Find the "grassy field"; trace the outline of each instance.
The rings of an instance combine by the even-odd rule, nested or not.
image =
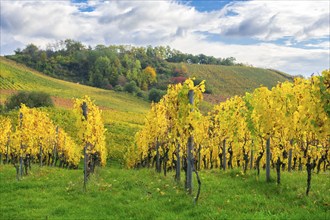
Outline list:
[[[266,184],[263,171],[257,180],[254,170],[244,176],[239,170],[225,171],[211,170],[201,171],[202,189],[198,204],[194,205],[193,200],[194,196],[186,194],[182,183],[178,184],[174,182],[173,177],[174,173],[170,172],[167,177],[155,173],[154,169],[131,170],[122,169],[118,164],[113,164],[109,167],[99,168],[89,181],[86,192],[82,191],[83,181],[83,173],[81,169],[75,170],[69,170],[57,168],[33,166],[30,175],[26,176],[20,181],[16,180],[14,166],[0,165],[0,192],[1,196],[0,203],[0,219],[7,219],[325,219],[330,219],[330,201],[329,174],[314,174],[312,178],[312,189],[309,197],[305,197],[306,172],[283,173],[281,185],[276,185],[275,181]]]

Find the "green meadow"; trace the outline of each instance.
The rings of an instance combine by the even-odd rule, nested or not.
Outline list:
[[[282,173],[282,185],[277,185],[275,180],[269,183],[265,183],[265,174],[263,171],[258,179],[255,171],[251,171],[244,175],[240,170],[232,170],[224,172],[219,170],[209,170],[201,171],[200,175],[202,183],[199,201],[195,204],[193,200],[195,195],[189,195],[185,192],[183,182],[178,183],[174,181],[174,172],[169,172],[166,178],[163,174],[157,174],[154,169],[128,170],[115,163],[110,162],[108,166],[97,170],[88,183],[87,192],[83,192],[83,169],[71,170],[49,167],[43,167],[33,166],[30,175],[26,176],[20,181],[16,181],[15,168],[11,165],[0,165],[0,192],[1,196],[0,203],[0,219],[300,219],[330,219],[330,189],[327,181],[329,174],[313,174],[312,181],[312,189],[309,196],[305,197],[306,172]],[[194,182],[194,188],[198,184]],[[197,194],[195,188],[193,194]]]

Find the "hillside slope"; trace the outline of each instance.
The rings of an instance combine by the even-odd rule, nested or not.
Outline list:
[[[8,95],[8,91],[18,90],[35,91],[41,91],[46,92],[55,97],[70,99],[80,97],[87,95],[95,99],[98,105],[116,110],[141,113],[145,113],[149,107],[149,103],[125,93],[121,93],[87,86],[73,83],[53,78],[40,73],[27,67],[26,66],[7,59],[3,57],[0,57],[0,92],[2,101]]]
[[[211,89],[213,94],[211,97],[207,95],[206,98],[215,101],[220,101],[225,98],[231,96],[238,95],[242,95],[246,92],[251,92],[262,85],[270,88],[274,86],[279,82],[292,81],[292,77],[284,73],[278,71],[270,70],[259,68],[243,66],[229,66],[213,65],[209,65],[187,64],[188,71],[188,75],[197,79],[202,80],[206,80],[206,85]],[[171,64],[178,68],[181,64]]]
[[[110,157],[121,159],[127,146],[131,145],[134,141],[134,135],[140,128],[144,122],[144,116],[149,109],[150,103],[146,102],[141,99],[125,93],[121,93],[77,84],[49,77],[15,62],[2,57],[0,57],[0,102],[4,102],[8,96],[20,90],[33,91],[42,91],[50,94],[55,102],[56,109],[49,108],[44,109],[54,121],[66,130],[72,136],[76,138],[75,119],[70,110],[73,106],[73,102],[72,98],[78,98],[87,95],[94,99],[97,105],[101,107],[103,111],[103,119],[107,130],[106,135],[107,146],[110,153]],[[17,118],[15,112],[12,118],[15,120]]]

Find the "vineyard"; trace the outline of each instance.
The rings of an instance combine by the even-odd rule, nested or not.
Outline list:
[[[55,167],[77,169],[82,157],[81,152],[84,148],[84,172],[87,176],[94,171],[96,165],[100,165],[104,166],[106,162],[105,131],[100,112],[93,102],[87,96],[82,99],[75,99],[75,110],[77,113],[77,122],[81,132],[78,134],[81,140],[79,144],[85,146],[81,149],[77,145],[65,131],[54,124],[45,113],[34,108],[28,108],[22,103],[19,112],[19,116],[17,128],[12,128],[12,124],[9,118],[0,118],[2,134],[0,136],[0,154],[5,164],[11,163],[16,169],[16,174],[17,180],[22,179],[23,174],[26,176],[31,169],[31,163],[37,163],[41,166],[46,165]]]
[[[204,89],[204,82],[194,87],[192,80],[187,80],[183,85],[179,84],[169,87],[168,92],[159,103],[153,104],[147,116],[146,123],[142,130],[136,134],[136,143],[127,154],[128,167],[149,167],[155,165],[158,172],[163,169],[165,176],[168,169],[174,169],[176,180],[180,181],[181,166],[185,172],[185,180],[186,188],[191,194],[192,190],[192,171],[196,173],[199,185],[196,200],[198,199],[200,188],[200,181],[197,170],[206,169],[223,169],[240,167],[246,172],[248,168],[255,168],[259,174],[262,167],[266,168],[266,180],[270,182],[270,171],[271,167],[276,169],[277,177],[277,184],[281,183],[281,171],[301,170],[306,166],[307,174],[307,183],[306,196],[310,192],[312,170],[316,169],[318,174],[322,168],[324,172],[329,169],[330,153],[330,102],[330,70],[325,70],[321,76],[315,76],[308,79],[296,79],[294,83],[284,82],[269,90],[264,86],[242,97],[235,96],[218,105],[206,116],[202,115],[198,108]]]
[[[54,108],[29,108],[22,104],[19,110],[0,115],[0,163],[1,215],[4,219],[67,218],[104,218],[165,219],[176,219],[261,218],[330,219],[330,189],[328,184],[330,164],[330,71],[326,70],[319,76],[314,76],[308,79],[297,78],[292,82],[281,82],[271,89],[261,87],[243,96],[235,96],[215,106],[208,114],[200,110],[206,82],[195,85],[191,78],[182,83],[169,86],[166,95],[157,103],[152,103],[149,111],[145,116],[146,104],[123,94],[112,94],[112,92],[57,80],[36,74],[31,70],[20,71],[20,67],[15,67],[5,60],[0,67],[4,70],[0,80],[2,89],[47,91],[52,95],[67,98],[82,96],[72,99],[72,109]],[[85,96],[84,92],[96,99]],[[38,210],[31,214],[30,209]]]
[[[205,65],[191,64],[186,66],[189,73],[189,77],[193,78],[194,77],[205,80],[208,87],[210,87],[215,95],[220,95],[224,97],[229,97],[235,95],[244,95],[246,91],[251,92],[262,85],[268,88],[276,86],[277,82],[292,81],[292,76],[277,71],[271,70],[251,67],[243,66],[227,66]],[[180,64],[171,64],[177,67],[180,67]]]

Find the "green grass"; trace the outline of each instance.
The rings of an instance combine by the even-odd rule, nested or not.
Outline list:
[[[7,219],[189,219],[330,219],[330,189],[328,184],[329,174],[312,174],[312,188],[309,196],[305,197],[306,172],[282,173],[282,185],[276,185],[275,181],[266,184],[264,180],[264,171],[258,181],[253,170],[244,176],[239,170],[223,172],[216,170],[207,170],[200,173],[202,184],[201,196],[197,206],[193,202],[193,196],[186,194],[182,184],[176,184],[173,179],[174,173],[170,172],[167,177],[155,173],[153,169],[129,170],[123,169],[119,165],[113,164],[109,167],[98,169],[88,184],[86,193],[82,191],[83,181],[82,170],[70,170],[47,167],[40,168],[34,165],[31,173],[20,181],[16,180],[14,167],[7,165],[0,165],[0,192],[1,196],[0,203],[0,219]]]

